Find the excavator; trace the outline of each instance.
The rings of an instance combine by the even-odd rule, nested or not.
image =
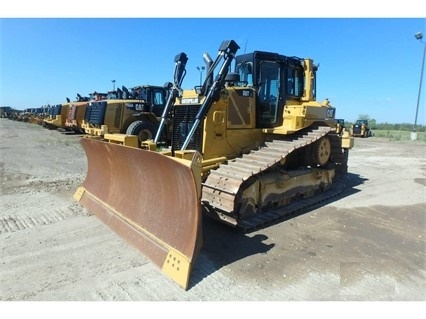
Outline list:
[[[349,150],[354,146],[354,138],[347,132],[337,134],[335,123],[336,108],[331,105],[328,99],[322,102],[316,101],[316,73],[318,68],[310,58],[291,57],[276,53],[260,51],[235,55],[240,46],[233,40],[225,40],[221,44],[214,62],[206,52],[203,56],[207,70],[204,84],[185,91],[177,85],[176,74],[182,71],[176,61],[175,80],[169,95],[173,101],[165,111],[172,120],[172,136],[169,148],[159,147],[157,139],[143,141],[137,147],[91,139],[81,139],[88,163],[86,179],[73,195],[75,199],[146,256],[174,281],[187,291],[189,285],[191,270],[202,247],[203,239],[202,217],[211,218],[243,232],[257,230],[323,204],[342,192],[347,179]],[[157,135],[165,127],[161,123]]]

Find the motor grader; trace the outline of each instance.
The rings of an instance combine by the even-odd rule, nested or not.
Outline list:
[[[277,53],[257,51],[236,56],[239,46],[234,40],[222,41],[215,60],[204,54],[207,72],[203,85],[180,91],[173,104],[171,146],[167,149],[159,148],[155,140],[144,141],[139,148],[88,139],[81,140],[88,162],[87,178],[74,194],[74,198],[95,214],[113,230],[137,248],[161,268],[163,272],[185,289],[188,289],[191,269],[202,246],[203,239],[202,216],[211,217],[225,224],[245,232],[264,227],[282,219],[311,209],[339,194],[345,186],[349,151],[353,146],[354,139],[347,133],[337,134],[335,126],[335,109],[328,100],[316,102],[316,76],[317,68],[312,59],[285,56]]]

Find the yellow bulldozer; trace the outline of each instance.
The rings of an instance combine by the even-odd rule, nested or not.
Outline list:
[[[258,229],[316,207],[341,193],[345,186],[349,151],[353,146],[354,139],[346,131],[340,136],[335,130],[335,109],[327,99],[321,103],[316,101],[316,76],[317,68],[312,59],[285,56],[277,53],[257,51],[236,56],[239,45],[231,39],[221,42],[215,61],[205,52],[206,74],[204,83],[189,90],[174,89],[176,96],[171,110],[172,137],[168,148],[159,147],[156,139],[143,142],[137,148],[91,139],[81,139],[88,161],[87,177],[73,197],[96,215],[112,229],[149,258],[167,275],[183,288],[188,289],[191,270],[204,240],[201,220],[204,216],[213,218],[225,224],[245,232]]]

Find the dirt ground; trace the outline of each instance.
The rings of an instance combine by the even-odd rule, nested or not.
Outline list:
[[[0,301],[420,301],[423,306],[426,299],[426,227],[426,144],[417,141],[393,142],[377,138],[357,138],[349,156],[349,184],[344,193],[333,202],[297,217],[248,234],[242,234],[226,226],[210,220],[204,220],[204,245],[192,271],[189,290],[185,291],[167,277],[143,255],[127,244],[98,219],[73,199],[73,194],[84,180],[86,173],[86,158],[77,135],[67,135],[33,124],[0,119],[0,179],[1,186],[0,237],[1,247],[0,270]]]

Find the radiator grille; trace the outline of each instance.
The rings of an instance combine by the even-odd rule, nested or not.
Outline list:
[[[185,141],[186,137],[192,126],[195,118],[200,108],[200,105],[180,105],[175,107],[173,121],[173,127],[172,148],[175,150],[180,150]],[[202,143],[203,121],[201,121],[187,147],[187,149],[196,150],[202,153]]]
[[[92,124],[97,125],[103,125],[104,123],[104,119],[107,103],[104,101],[100,102],[95,102],[89,103],[88,107],[86,108],[85,121]]]
[[[353,130],[353,134],[361,134],[361,126],[359,125],[354,125]]]
[[[60,104],[58,105],[56,105],[50,108],[49,113],[49,115],[54,116],[60,115],[61,113],[61,109],[62,105]]]

